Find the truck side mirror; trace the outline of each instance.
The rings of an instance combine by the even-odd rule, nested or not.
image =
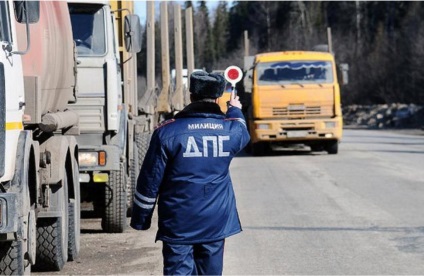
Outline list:
[[[136,15],[133,14],[125,16],[124,30],[125,34],[125,47],[127,51],[128,52],[133,53],[137,53],[141,51],[141,45],[142,41],[141,32],[141,26],[139,17]]]
[[[39,20],[40,14],[40,10],[39,1],[14,1],[15,13],[15,15],[17,22],[22,23],[29,23],[27,24],[37,23]]]
[[[345,63],[341,64],[340,63],[340,67],[342,76],[342,83],[343,85],[347,85],[348,83],[348,77],[349,65]]]
[[[244,66],[245,76],[243,80],[244,89],[245,93],[252,93],[252,92],[253,72],[255,60],[255,56],[245,56],[244,59]]]

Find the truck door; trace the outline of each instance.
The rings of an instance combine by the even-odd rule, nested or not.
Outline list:
[[[119,61],[115,54],[115,42],[113,38],[113,30],[110,13],[106,5],[101,4],[69,3],[69,7],[73,31],[73,35],[78,55],[78,98],[77,103],[73,108],[80,114],[80,128],[83,133],[90,132],[102,133],[106,130],[118,130],[119,120],[118,108],[117,106],[122,99],[122,90],[117,73],[120,73]]]
[[[0,177],[4,176],[5,144],[5,122],[6,118],[5,93],[6,93],[5,88],[5,80],[4,63],[0,61]],[[6,35],[10,32],[8,21],[9,22],[8,12],[7,5],[6,7],[7,2],[1,0],[0,5],[0,23],[1,21],[0,30],[0,38],[1,42],[6,44],[10,42]]]
[[[16,146],[20,131],[23,129],[22,122],[22,117],[23,113],[22,104],[24,100],[23,76],[21,56],[11,52],[19,50],[16,44],[16,37],[12,35],[16,32],[15,25],[10,21],[14,19],[13,12],[13,2],[5,1],[0,1],[0,93],[0,180],[10,180],[13,175],[15,158],[4,158],[7,156],[9,157],[16,156]]]
[[[0,63],[0,176],[1,178],[4,174],[4,168],[5,148],[5,96],[5,84],[4,67],[3,63]]]

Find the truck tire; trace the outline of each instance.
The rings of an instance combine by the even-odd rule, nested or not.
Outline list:
[[[128,216],[130,216],[132,209],[133,200],[137,184],[137,181],[140,170],[146,154],[150,143],[151,137],[150,133],[145,132],[143,133],[135,133],[134,153],[133,162],[131,163],[130,174],[131,177],[130,186],[128,190]]]
[[[328,153],[329,154],[337,154],[338,152],[338,141],[332,141],[330,142],[326,145],[325,149]]]
[[[37,225],[37,252],[36,263],[34,267],[35,271],[60,271],[63,267],[67,259],[65,254],[63,254],[64,247],[63,240],[64,231],[63,230],[62,218],[49,218],[47,219],[39,219]]]
[[[128,182],[127,189],[128,193],[127,194],[127,208],[128,206],[127,212],[127,216],[131,216],[132,210],[133,200],[137,183],[138,176],[140,171],[139,162],[139,156],[138,147],[136,143],[134,143],[133,156],[131,160],[130,173],[130,181]]]
[[[312,152],[319,152],[324,150],[324,149],[323,145],[319,144],[314,144],[316,145],[311,145],[310,147]]]
[[[39,218],[37,221],[37,250],[36,261],[34,269],[38,271],[59,271],[62,269],[68,258],[68,210],[67,177],[65,174],[64,179],[64,183],[58,192],[58,199],[61,209],[62,217],[48,218]]]
[[[17,234],[19,238],[17,240],[0,242],[0,275],[21,275],[31,273],[31,265],[35,260],[35,245],[36,241],[35,226],[35,211],[34,213],[35,204],[30,195],[31,193],[29,183],[36,184],[38,175],[34,160],[31,159],[32,156],[31,151],[33,149],[31,136],[29,131],[22,131],[19,137],[18,148],[16,159],[14,177],[12,180],[12,186],[10,191],[18,194],[18,209],[15,211],[23,215],[18,218],[17,224],[18,228]]]
[[[126,228],[126,215],[127,211],[126,204],[127,200],[126,181],[125,176],[126,176],[123,163],[121,163],[119,171],[111,171],[109,178],[109,182],[105,186],[105,206],[104,215],[102,219],[102,228],[105,232],[110,233],[122,233]]]
[[[23,248],[23,243],[24,242],[21,240],[16,241],[0,242],[0,275],[21,275],[25,274],[25,262]],[[27,267],[30,269],[30,266]]]
[[[151,138],[151,133],[145,132],[144,133],[140,133],[136,134],[136,142],[138,149],[138,153],[139,169],[141,169],[145,156],[149,147],[150,142]]]
[[[74,158],[73,175],[73,181],[75,192],[75,199],[69,199],[68,208],[68,223],[69,227],[68,234],[68,261],[74,261],[78,257],[80,249],[80,215],[81,217],[79,187],[74,185],[79,185],[79,175],[78,164]]]
[[[78,257],[80,248],[80,216],[77,214],[80,212],[79,208],[79,204],[77,204],[73,199],[69,202],[68,209],[68,218],[69,222],[68,239],[68,261],[74,261]]]
[[[256,143],[252,143],[251,146],[251,152],[253,156],[264,156],[266,154],[267,150],[267,144],[262,142],[258,142]]]

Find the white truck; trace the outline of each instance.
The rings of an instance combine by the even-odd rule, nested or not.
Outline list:
[[[102,228],[105,232],[114,233],[120,233],[125,230],[127,213],[132,194],[130,190],[135,180],[135,173],[138,169],[138,161],[134,163],[134,126],[133,117],[137,110],[137,92],[136,55],[141,49],[141,28],[138,16],[133,14],[133,1],[93,1],[68,1],[73,30],[73,36],[78,53],[78,87],[77,102],[68,106],[79,114],[80,118],[79,154],[81,193],[83,205],[92,210],[98,216],[102,218]]]
[[[75,136],[79,134],[78,123],[78,115],[67,108],[68,102],[75,101],[76,85],[76,61],[69,14],[66,3],[58,1],[0,1],[0,175],[0,274],[16,274],[21,275],[31,270],[31,264],[39,270],[60,270],[68,260],[74,260],[79,253],[80,231],[80,198],[78,160],[78,146]]]

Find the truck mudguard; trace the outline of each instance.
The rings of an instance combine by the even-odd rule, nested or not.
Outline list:
[[[59,136],[55,137],[51,137],[45,144],[41,145],[42,152],[51,152],[55,154],[51,154],[50,168],[47,174],[50,177],[44,177],[42,184],[48,184],[52,185],[60,183],[63,178],[65,174],[66,167],[64,165],[66,161],[67,155],[70,149],[70,143],[68,139],[75,140],[73,136],[70,137]],[[73,144],[77,144],[74,141]]]

